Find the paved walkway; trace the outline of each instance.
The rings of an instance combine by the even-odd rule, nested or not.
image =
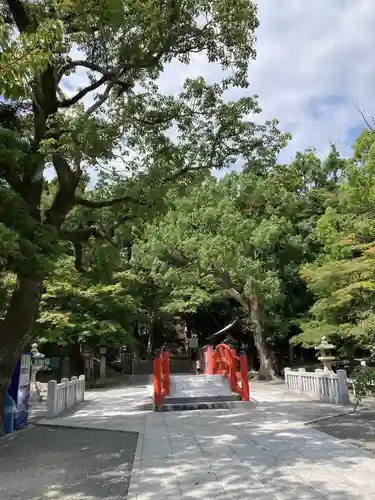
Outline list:
[[[256,402],[245,403],[243,407],[229,410],[208,410],[185,412],[155,413],[149,410],[150,392],[146,384],[91,393],[86,403],[72,415],[40,422],[49,425],[56,425],[140,432],[137,447],[128,500],[188,500],[198,499],[235,500],[239,499],[274,500],[309,500],[325,498],[331,500],[375,500],[375,455],[341,442],[303,424],[317,418],[342,412],[343,408],[309,401],[285,392],[280,384],[254,383],[252,387],[252,396]],[[140,393],[144,397],[140,403]]]
[[[0,500],[125,500],[129,485],[138,436],[137,433],[47,426],[38,425],[23,431],[18,431],[0,442]]]
[[[169,400],[192,398],[197,399],[208,400],[212,398],[216,400],[232,398],[233,399],[238,397],[231,390],[230,385],[227,379],[218,374],[199,376],[191,374],[180,374],[178,375],[171,375],[171,379],[170,394],[165,399],[165,403]]]

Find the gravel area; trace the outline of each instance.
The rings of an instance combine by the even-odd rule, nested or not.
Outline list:
[[[138,437],[137,432],[124,432],[34,425],[5,439],[0,439],[0,500],[123,500],[127,495]]]
[[[318,430],[331,436],[365,449],[375,453],[375,411],[372,409],[361,409],[361,410],[345,415],[332,418],[314,423],[312,426]]]

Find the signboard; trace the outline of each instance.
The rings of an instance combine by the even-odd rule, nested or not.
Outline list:
[[[15,402],[17,407],[14,419],[14,429],[17,430],[26,426],[28,422],[28,414],[30,395],[30,382],[32,359],[32,355],[28,353],[22,355],[20,360],[18,362],[10,383],[8,390],[9,394]]]
[[[189,338],[189,348],[192,349],[197,349],[198,347],[198,338],[196,337],[191,337],[193,338]]]
[[[20,364],[20,372],[19,383],[19,387],[30,385],[30,377],[31,371],[32,359],[31,355],[25,354],[24,353],[21,357]]]
[[[90,359],[91,355],[91,354],[90,350],[85,349],[84,351],[83,349],[82,357],[87,360]]]

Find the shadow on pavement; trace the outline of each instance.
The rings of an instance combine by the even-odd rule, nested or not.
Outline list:
[[[114,500],[123,500],[127,495],[138,437],[138,433],[95,430],[35,426],[15,434],[11,437],[0,442],[0,500],[63,500],[67,499]]]
[[[178,498],[178,493],[184,500],[201,498],[222,500],[243,499],[272,500],[316,500],[324,498],[331,500],[350,500],[375,498],[375,486],[372,478],[375,462],[360,450],[345,445],[311,428],[304,426],[300,416],[312,420],[319,415],[314,403],[301,403],[300,408],[296,401],[264,403],[250,411],[230,410],[192,412],[183,412],[164,414],[166,433],[162,429],[162,424],[149,422],[150,429],[156,427],[144,440],[141,470],[147,470],[147,477],[143,476],[140,482],[138,500],[151,500],[165,498]],[[332,408],[323,408],[323,412],[332,414]],[[153,440],[157,441],[158,447],[152,445]]]
[[[76,439],[76,456],[80,457],[81,450],[91,446],[99,439],[99,451],[93,448],[82,462],[88,465],[68,469],[67,464],[75,460],[73,451],[62,454],[67,457],[64,467],[71,472],[70,486],[52,486],[54,477],[61,478],[55,470],[59,460],[59,452],[40,459],[46,468],[52,467],[51,474],[43,477],[42,467],[37,471],[30,469],[32,476],[41,475],[38,481],[45,482],[56,495],[48,495],[53,500],[68,499],[113,500],[126,497],[131,464],[135,449],[137,433],[119,432],[115,430],[137,430],[142,433],[142,456],[140,460],[141,473],[133,471],[135,486],[129,500],[187,499],[244,500],[248,499],[265,500],[354,500],[375,499],[375,485],[373,479],[375,459],[362,450],[350,446],[303,424],[316,419],[342,413],[343,408],[299,398],[282,390],[282,386],[275,384],[273,391],[262,392],[266,385],[254,384],[254,398],[259,404],[235,409],[157,413],[141,410],[142,398],[135,397],[140,386],[135,385],[125,392],[118,388],[105,392],[107,397],[90,402],[70,416],[48,422],[53,426],[38,426],[39,440],[42,444],[48,433],[62,432],[56,442],[57,448],[62,440],[72,445],[72,439],[64,435],[64,428],[52,425],[80,426],[84,429],[65,429],[68,434],[76,431],[76,436],[110,436],[95,438],[88,446]],[[20,467],[8,465],[8,473],[3,474],[3,463],[0,458],[0,483]],[[103,487],[90,497],[85,491],[91,492],[95,481],[102,481]],[[4,496],[0,489],[0,500],[24,500],[22,496]],[[38,496],[29,494],[25,499],[40,500]],[[20,448],[14,454],[14,459],[23,454]],[[111,429],[110,432],[93,430],[94,428]],[[18,481],[14,472],[12,481]],[[24,433],[33,433],[36,428]],[[0,455],[4,454],[0,444]]]
[[[316,429],[329,435],[354,445],[365,449],[371,452],[375,453],[375,412],[372,410],[365,409],[346,415],[335,417],[325,421],[314,423],[312,426]]]

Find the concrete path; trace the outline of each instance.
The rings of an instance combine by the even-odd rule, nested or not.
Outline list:
[[[20,431],[7,438],[0,441],[0,500],[123,500],[127,494],[138,436],[134,433],[49,426],[50,427],[33,426],[23,431]]]
[[[199,376],[192,374],[189,375],[183,374],[172,375],[170,379],[171,381],[170,394],[165,398],[165,402],[171,399],[190,399],[190,398],[207,400],[214,397],[217,400],[221,398],[236,397],[236,396],[232,391],[227,379],[220,375],[203,375]]]
[[[40,422],[46,425],[72,426],[88,428],[140,432],[138,441],[128,499],[133,500],[201,499],[232,500],[240,499],[273,500],[309,500],[325,498],[331,500],[375,500],[375,456],[304,425],[308,421],[342,412],[344,408],[305,400],[284,391],[283,385],[255,383],[252,387],[252,403],[245,403],[243,407],[229,410],[208,410],[184,412],[154,413],[149,410],[151,393],[146,385],[97,392],[73,415]]]
[[[325,419],[314,424],[314,427],[318,430],[349,443],[363,448],[375,454],[375,412],[374,407],[360,408],[359,411],[331,419]]]

